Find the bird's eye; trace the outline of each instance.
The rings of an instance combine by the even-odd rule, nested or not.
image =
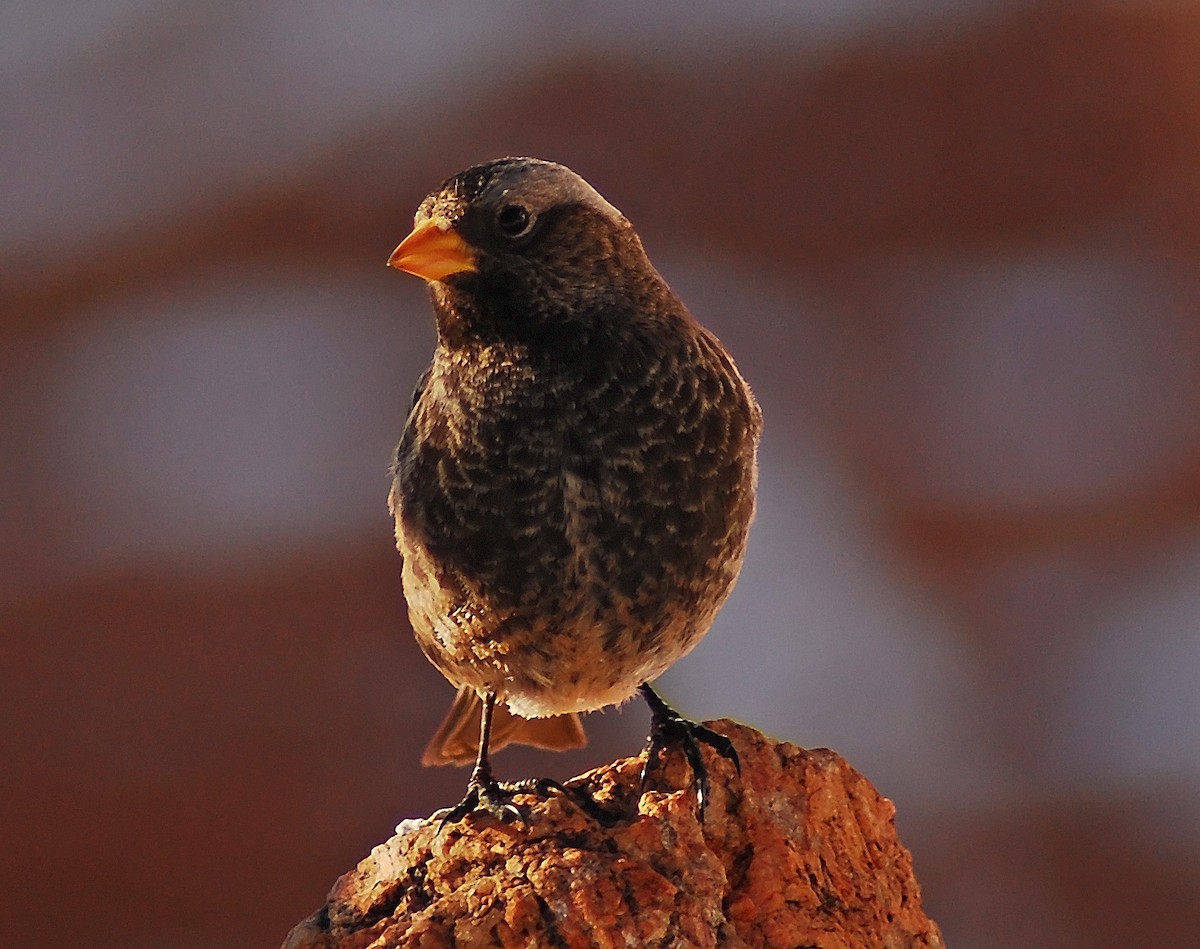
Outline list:
[[[532,226],[532,217],[527,209],[518,204],[509,204],[500,209],[496,218],[497,226],[506,237],[516,238],[526,235]]]

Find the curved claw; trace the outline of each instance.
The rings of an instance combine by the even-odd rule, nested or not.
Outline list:
[[[690,722],[695,738],[709,746],[732,763],[739,776],[741,775],[740,759],[733,743],[725,736],[699,723]]]
[[[469,788],[462,801],[452,807],[436,811],[433,816],[442,815],[437,832],[439,835],[448,823],[456,823],[476,810],[479,802],[478,790],[474,788]]]
[[[519,793],[493,781],[483,783],[471,784],[462,800],[456,805],[446,810],[439,824],[438,833],[442,831],[447,824],[455,823],[475,813],[483,812],[504,823],[527,822],[527,816],[512,800],[513,793]]]

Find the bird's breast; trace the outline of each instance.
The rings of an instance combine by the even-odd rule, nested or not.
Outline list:
[[[705,363],[695,346],[666,349],[647,359],[645,345],[631,354],[614,353],[546,366],[494,352],[470,362],[448,358],[433,373],[413,411],[397,463],[398,532],[455,580],[474,611],[526,612],[572,625],[579,616],[620,616],[623,622],[655,629],[680,608],[708,613],[710,602],[722,600],[738,567],[753,502],[753,439],[740,378],[724,378],[721,366]]]

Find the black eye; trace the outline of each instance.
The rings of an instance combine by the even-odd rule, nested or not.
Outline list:
[[[497,226],[504,235],[510,238],[522,237],[530,229],[532,222],[532,217],[526,208],[517,204],[509,204],[500,209],[496,218]]]

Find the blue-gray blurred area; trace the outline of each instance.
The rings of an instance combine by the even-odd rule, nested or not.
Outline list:
[[[0,7],[0,816],[0,945],[219,948],[274,945],[396,821],[458,800],[467,774],[417,763],[452,694],[415,647],[406,623],[386,502],[388,457],[434,335],[423,287],[383,266],[424,193],[460,167],[503,154],[534,154],[573,166],[634,221],[659,269],[733,351],[765,408],[760,511],[742,580],[707,640],[661,680],[665,694],[690,717],[734,716],[790,741],[835,747],[892,799],[931,913],[958,949],[1191,945],[1200,926],[1200,216],[1200,9],[1184,3],[916,1],[555,4],[172,0],[16,1]],[[647,714],[635,705],[589,718],[592,746],[566,756],[519,750],[497,756],[501,776],[566,775],[640,749]]]

